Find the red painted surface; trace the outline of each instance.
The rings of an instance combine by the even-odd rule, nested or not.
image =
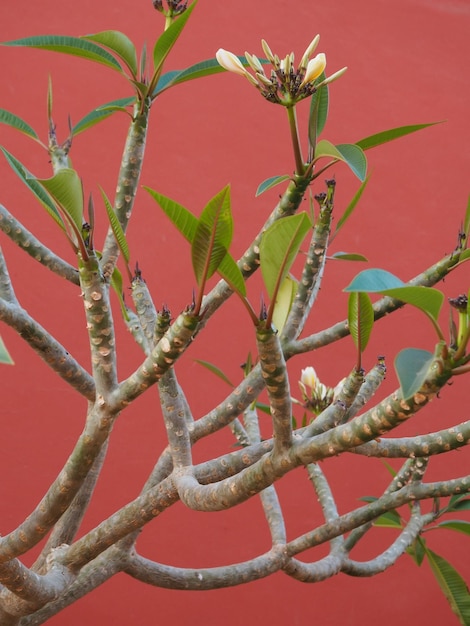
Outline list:
[[[199,2],[190,25],[170,57],[168,70],[213,56],[218,47],[261,55],[261,37],[281,56],[294,49],[298,59],[316,32],[322,35],[320,49],[327,53],[329,73],[348,64],[348,73],[332,86],[330,120],[324,136],[334,142],[351,142],[378,131],[403,124],[443,120],[448,122],[369,153],[372,180],[359,209],[335,244],[335,250],[359,251],[369,258],[371,267],[384,267],[406,280],[454,248],[468,195],[469,143],[468,120],[468,69],[470,10],[467,0],[333,0],[323,3],[295,3],[279,0]],[[370,580],[339,577],[318,585],[302,585],[281,574],[243,587],[203,593],[167,591],[144,586],[120,575],[52,620],[51,624],[127,625],[156,623],[236,626],[262,624],[297,626],[351,624],[390,626],[403,618],[417,626],[433,623],[457,624],[426,565],[419,569],[405,557],[393,569]],[[240,77],[225,75],[179,86],[165,94],[155,107],[142,182],[175,199],[196,212],[225,184],[231,181],[236,224],[234,254],[239,255],[276,201],[277,189],[254,201],[254,191],[262,179],[294,169],[284,111],[268,104]],[[6,534],[30,512],[61,466],[83,425],[84,403],[51,374],[11,330],[2,328],[1,332],[16,362],[15,368],[2,368],[1,534]],[[125,81],[105,68],[54,53],[1,48],[0,106],[18,113],[45,137],[47,75],[53,78],[55,115],[59,137],[66,138],[68,114],[75,122],[98,104],[131,94]],[[201,515],[176,506],[146,528],[137,546],[144,555],[182,567],[212,566],[247,559],[269,548],[269,535],[257,500],[229,512]],[[53,1],[4,0],[0,5],[0,41],[44,33],[79,35],[112,28],[124,31],[138,44],[153,41],[163,25],[149,0]],[[87,530],[136,495],[164,442],[156,394],[148,393],[120,417],[113,434],[107,466],[85,523]],[[130,246],[156,296],[156,304],[167,303],[176,313],[189,301],[193,284],[186,245],[167,225],[153,203],[142,193],[129,234]],[[86,364],[87,342],[81,322],[76,289],[52,277],[1,237],[20,302]],[[197,417],[204,414],[227,391],[192,361],[199,357],[218,364],[234,379],[254,342],[241,305],[234,303],[216,317],[207,333],[210,345],[194,344],[179,372]],[[127,120],[119,115],[76,138],[71,156],[88,192],[102,185],[112,196]],[[388,474],[379,464],[352,457],[323,464],[337,494],[341,513],[357,505],[360,495],[382,493]],[[379,324],[367,353],[366,366],[371,367],[377,354],[392,356],[403,346],[429,348],[434,339],[430,325],[415,311],[407,310]],[[72,259],[56,228],[2,161],[0,201],[57,251]],[[279,484],[280,498],[287,511],[289,538],[310,529],[320,515],[313,493],[300,469]],[[468,417],[468,381],[458,379],[429,409],[400,431],[404,434],[432,431]],[[362,266],[330,263],[318,307],[307,329],[313,331],[346,316],[346,298],[341,290]],[[314,364],[324,381],[333,385],[354,365],[354,351],[350,340],[314,355]],[[2,127],[0,141],[39,176],[49,176],[47,157],[40,148]],[[430,545],[455,564],[469,581],[468,541],[449,532],[429,537]],[[429,478],[443,478],[468,472],[469,452],[461,451],[434,461]],[[120,376],[128,375],[142,358],[123,328],[119,328]],[[343,210],[358,185],[344,167],[337,167],[337,213]],[[227,435],[219,435],[214,442],[200,443],[195,453],[199,461],[232,445]],[[467,267],[446,280],[445,293],[453,296],[468,289]],[[358,558],[371,558],[392,536],[386,531],[376,531],[374,541],[358,552]],[[291,363],[293,381],[311,360],[305,357]],[[390,373],[384,393],[397,384]],[[259,294],[254,282],[249,291],[256,302]]]

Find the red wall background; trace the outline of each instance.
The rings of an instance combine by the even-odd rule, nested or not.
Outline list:
[[[440,125],[368,153],[373,177],[350,224],[338,238],[333,249],[360,252],[369,258],[370,267],[383,267],[407,280],[454,248],[467,201],[470,158],[468,123],[468,75],[470,8],[467,0],[331,0],[317,3],[271,0],[220,2],[201,0],[166,67],[176,70],[214,55],[218,47],[261,55],[261,37],[281,56],[294,49],[298,59],[317,31],[323,36],[319,49],[327,53],[329,73],[348,64],[348,73],[331,87],[330,119],[324,136],[334,142],[351,142],[380,130],[406,124],[446,120]],[[253,199],[260,180],[294,169],[284,111],[265,102],[245,80],[225,74],[182,85],[164,94],[155,106],[142,181],[196,212],[229,181],[236,221],[234,255],[241,253],[276,201],[278,189]],[[319,585],[302,585],[281,574],[243,587],[203,593],[168,591],[147,587],[120,575],[52,620],[51,624],[123,625],[158,623],[238,626],[270,623],[289,626],[353,624],[389,626],[404,618],[418,626],[430,623],[457,624],[426,564],[419,571],[408,556],[387,572],[370,580],[337,577]],[[9,328],[0,329],[17,365],[2,369],[2,451],[0,457],[1,533],[6,534],[28,514],[50,484],[82,428],[85,404],[49,371]],[[23,49],[0,48],[0,107],[16,112],[46,138],[46,92],[49,73],[54,84],[54,112],[60,139],[66,138],[68,114],[74,123],[96,106],[131,93],[125,81],[105,68],[70,57]],[[162,562],[191,567],[213,566],[246,559],[269,548],[269,536],[257,500],[227,512],[202,515],[176,506],[146,528],[138,544],[140,552]],[[120,29],[140,45],[161,33],[162,21],[149,0],[53,1],[4,0],[0,5],[0,41],[44,33],[79,35],[107,29]],[[148,393],[120,417],[113,434],[107,465],[85,524],[88,529],[137,494],[164,441],[156,394]],[[158,307],[165,301],[176,314],[190,300],[193,283],[187,248],[144,193],[137,199],[136,218],[129,231],[129,245],[155,295]],[[87,345],[76,288],[51,277],[4,238],[0,238],[19,299],[80,360],[87,364]],[[195,357],[213,361],[237,381],[240,366],[255,343],[241,306],[235,302],[217,316],[207,333],[207,345],[194,344],[178,371],[197,418],[222,399],[226,389],[194,362]],[[119,114],[75,139],[71,156],[88,192],[102,185],[112,197],[128,120]],[[432,329],[415,310],[407,309],[378,324],[364,361],[369,368],[378,354],[388,355],[390,372],[383,395],[397,385],[391,365],[396,351],[406,346],[429,348],[434,340]],[[332,460],[324,466],[337,494],[341,513],[357,505],[360,495],[379,495],[387,483],[388,473],[378,463],[352,457]],[[46,242],[72,260],[56,228],[2,160],[0,201]],[[402,434],[432,431],[468,418],[468,382],[459,378],[428,410],[400,430]],[[330,262],[316,312],[308,327],[309,333],[346,317],[346,296],[340,291],[363,266]],[[279,495],[287,512],[289,538],[310,529],[320,515],[313,494],[300,470],[279,483]],[[353,342],[344,339],[339,345],[291,362],[293,384],[304,366],[313,363],[324,381],[334,385],[354,364]],[[50,176],[47,155],[28,140],[0,126],[0,142],[39,176]],[[467,539],[444,532],[428,537],[431,546],[457,566],[466,579],[470,579]],[[469,472],[469,453],[465,450],[433,462],[428,478],[444,478]],[[126,377],[142,357],[119,323],[120,377]],[[344,167],[338,167],[336,205],[339,216],[359,184]],[[449,297],[468,290],[467,266],[447,279],[444,288]],[[196,447],[197,461],[232,445],[227,434]],[[371,559],[393,536],[386,531],[376,531],[372,541],[357,556]],[[255,281],[249,290],[254,302],[259,297]]]

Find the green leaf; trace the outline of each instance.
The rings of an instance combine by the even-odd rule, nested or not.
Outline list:
[[[97,43],[107,48],[116,54],[127,66],[134,77],[137,75],[137,61],[136,48],[130,39],[124,34],[115,30],[107,30],[95,34],[87,35],[80,38]]]
[[[470,522],[462,520],[447,520],[440,523],[432,528],[443,528],[453,530],[470,536]]]
[[[81,231],[83,220],[83,190],[81,181],[76,171],[70,168],[62,168],[52,178],[46,179],[36,179],[46,190],[64,211],[76,227]]]
[[[372,293],[376,292],[380,293],[384,290],[392,289],[404,286],[404,283],[398,278],[386,270],[378,269],[374,269],[365,270],[356,275],[348,286],[343,290],[346,292],[351,292],[355,291],[360,292],[368,292]]]
[[[121,308],[121,312],[123,317],[126,322],[128,322],[130,318],[129,317],[128,310],[125,304],[123,294],[123,282],[122,275],[118,269],[114,267],[111,277],[111,285],[116,294]]]
[[[434,122],[425,124],[409,125],[395,128],[380,132],[362,139],[356,142],[356,145],[365,150],[367,150],[402,137],[428,127],[438,124],[443,122]]]
[[[13,170],[36,197],[40,202],[49,214],[64,231],[65,229],[65,225],[61,216],[49,194],[48,194],[43,187],[25,167],[10,153],[2,147],[0,147],[7,161]]]
[[[397,528],[402,529],[403,525],[402,524],[400,515],[394,510],[392,510],[385,513],[379,517],[373,522],[374,526],[381,527],[393,528]]]
[[[4,343],[2,338],[0,336],[0,364],[7,364],[12,365],[15,363],[14,362],[9,353]]]
[[[436,289],[422,286],[412,286],[404,284],[401,280],[389,272],[381,269],[369,269],[360,272],[344,290],[347,292],[360,292],[379,293],[397,299],[414,306],[420,309],[430,318],[439,337],[442,338],[442,333],[437,323],[437,319],[444,300],[444,295]]]
[[[461,252],[459,254],[459,263],[455,266],[453,267],[456,267],[464,262],[469,260],[470,258],[470,249],[468,249]]]
[[[468,246],[468,240],[470,236],[470,197],[469,195],[466,211],[464,220],[463,225],[463,232],[466,238],[466,246]]]
[[[319,136],[323,130],[327,120],[329,104],[329,96],[328,85],[324,85],[317,90],[312,96],[310,105],[308,129],[308,136],[310,149],[314,152],[317,141]],[[320,83],[325,77],[324,72],[319,78]]]
[[[230,204],[230,188],[227,186],[212,198],[203,210],[198,222],[192,243],[192,261],[197,283],[201,287],[207,279],[211,277],[217,269],[227,252],[231,242],[233,231],[233,222]]]
[[[470,596],[468,588],[463,578],[452,565],[439,555],[426,548],[426,556],[433,572],[452,610],[457,616],[462,625],[466,626],[470,626]]]
[[[222,260],[217,269],[217,271],[222,278],[226,281],[233,290],[243,297],[246,296],[246,286],[243,275],[236,262],[228,252]]]
[[[421,286],[406,286],[384,290],[380,293],[395,298],[412,305],[418,308],[429,315],[432,319],[437,320],[441,308],[444,301],[444,294],[437,289]]]
[[[222,371],[216,366],[206,361],[197,359],[195,361],[199,364],[206,368],[217,376],[231,387],[232,387],[233,389],[234,385]]]
[[[413,396],[421,387],[426,377],[430,366],[433,361],[434,356],[431,352],[424,350],[412,348],[406,348],[397,355],[394,362],[395,368],[400,385],[402,394],[405,400]]]
[[[341,217],[338,221],[333,238],[334,238],[350,216],[353,212],[361,197],[369,180],[369,176],[364,179],[364,180]]]
[[[48,82],[47,101],[47,117],[49,121],[50,124],[52,120],[53,108],[53,94],[52,79],[50,75],[49,76]]]
[[[335,260],[356,261],[367,262],[368,260],[366,257],[358,253],[337,252],[331,256],[327,257],[330,259]]]
[[[412,545],[406,551],[413,559],[418,566],[421,566],[425,556],[426,552],[426,544],[425,540],[418,536]]]
[[[117,243],[125,261],[127,264],[129,263],[130,255],[128,246],[123,229],[110,202],[103,189],[100,186],[100,191],[103,199],[110,224],[112,230]]]
[[[24,38],[2,43],[1,45],[20,47],[28,47],[59,52],[76,56],[102,64],[122,73],[122,69],[120,65],[114,57],[100,46],[90,41],[80,38],[67,36],[53,35],[41,35]]]
[[[153,52],[154,68],[154,75],[156,75],[160,72],[164,62],[177,40],[196,5],[197,0],[195,0],[163,33],[156,41]]]
[[[215,58],[202,61],[182,70],[173,70],[162,74],[153,93],[153,97],[159,94],[171,87],[181,83],[211,75],[222,73],[226,71],[218,62]],[[238,57],[244,66],[249,66],[248,62],[243,55]],[[262,65],[270,62],[262,59],[258,59]]]
[[[172,222],[189,243],[193,242],[198,222],[198,220],[191,212],[181,205],[173,200],[160,194],[148,187],[144,187],[144,189],[149,192]]]
[[[19,131],[33,139],[39,142],[39,137],[32,127],[28,125],[25,121],[16,115],[4,109],[0,109],[0,122],[5,124]]]
[[[286,322],[298,289],[298,281],[288,274],[282,282],[277,293],[273,316],[273,323],[278,332],[281,332]]]
[[[314,159],[316,160],[320,158],[327,157],[342,161],[346,163],[350,167],[353,172],[361,181],[365,180],[367,168],[367,162],[364,154],[361,148],[353,144],[340,144],[337,146],[326,140],[321,140],[316,144]]]
[[[470,498],[467,498],[466,495],[459,495],[455,496],[452,496],[446,509],[448,512],[452,512],[464,510],[470,510]]]
[[[213,59],[202,61],[182,70],[175,70],[167,72],[160,77],[153,95],[158,95],[167,89],[178,84],[188,81],[223,72],[225,71],[214,57]]]
[[[125,110],[125,107],[133,105],[135,102],[135,97],[128,97],[111,101],[95,109],[85,116],[76,124],[72,127],[72,134],[75,136],[98,123],[111,116],[115,112],[121,110]]]
[[[368,343],[371,333],[374,321],[374,312],[370,298],[367,293],[359,292],[352,292],[349,297],[348,306],[348,324],[351,335],[360,354],[364,351]]]
[[[144,187],[161,207],[164,212],[188,242],[192,244],[198,223],[198,219],[189,211],[184,207],[171,199],[160,194],[148,187]],[[246,296],[246,286],[241,271],[231,255],[227,253],[222,260],[217,270],[221,277],[237,292],[242,296]]]
[[[300,247],[307,233],[311,228],[311,223],[306,213],[300,213],[274,222],[263,234],[260,244],[260,260],[262,276],[268,293],[271,299],[275,299],[277,290],[289,271]]]
[[[354,144],[337,144],[336,148],[341,154],[344,160],[353,172],[359,179],[362,183],[366,179],[367,171],[367,159],[362,149],[358,146]]]
[[[285,181],[290,179],[290,175],[280,175],[278,176],[274,176],[267,179],[262,182],[258,187],[254,196],[257,197],[269,189]]]

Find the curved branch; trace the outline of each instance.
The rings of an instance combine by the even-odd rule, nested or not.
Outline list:
[[[51,335],[23,309],[17,305],[0,300],[0,320],[16,330],[20,335],[45,362],[54,371],[69,385],[91,402],[95,397],[95,385],[93,379],[57,340]]]
[[[60,257],[55,254],[43,244],[29,231],[0,203],[0,228],[9,238],[29,255],[52,272],[74,284],[79,285],[78,270]]]
[[[425,526],[430,523],[435,519],[435,515],[431,513],[425,515],[421,515],[418,505],[413,508],[412,515],[408,523],[388,549],[375,558],[366,562],[359,562],[348,558],[344,560],[341,570],[342,572],[351,576],[358,576],[362,577],[375,575],[384,571],[395,564],[396,562],[413,543],[420,534]]]
[[[178,568],[157,563],[135,554],[131,555],[123,571],[142,582],[163,588],[187,590],[206,590],[224,588],[243,584],[266,577],[280,570],[285,562],[285,553],[282,546],[274,546],[269,552],[245,562],[219,567],[195,569]]]

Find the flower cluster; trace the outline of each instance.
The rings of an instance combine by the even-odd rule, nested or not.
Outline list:
[[[338,395],[344,382],[344,379],[334,388],[327,386],[320,382],[315,370],[311,365],[301,371],[301,379],[298,383],[302,394],[303,406],[311,411],[317,416],[332,403]]]
[[[263,50],[272,67],[269,77],[265,71],[263,64],[256,56],[245,52],[246,62],[253,71],[254,75],[246,69],[242,62],[236,55],[221,48],[217,51],[216,56],[218,63],[226,70],[245,76],[261,93],[268,101],[290,107],[299,101],[312,95],[321,86],[331,82],[343,74],[347,68],[343,68],[329,77],[319,81],[326,67],[326,57],[325,53],[318,53],[315,57],[310,58],[318,45],[320,38],[317,34],[306,50],[297,68],[294,67],[294,53],[290,53],[282,60],[272,52],[265,40],[261,42]]]
[[[188,0],[182,0],[184,1],[176,0],[167,0],[168,12],[165,11],[162,0],[153,0],[153,5],[156,10],[165,14],[168,14],[173,17],[179,15],[184,12],[187,8],[187,4]]]

